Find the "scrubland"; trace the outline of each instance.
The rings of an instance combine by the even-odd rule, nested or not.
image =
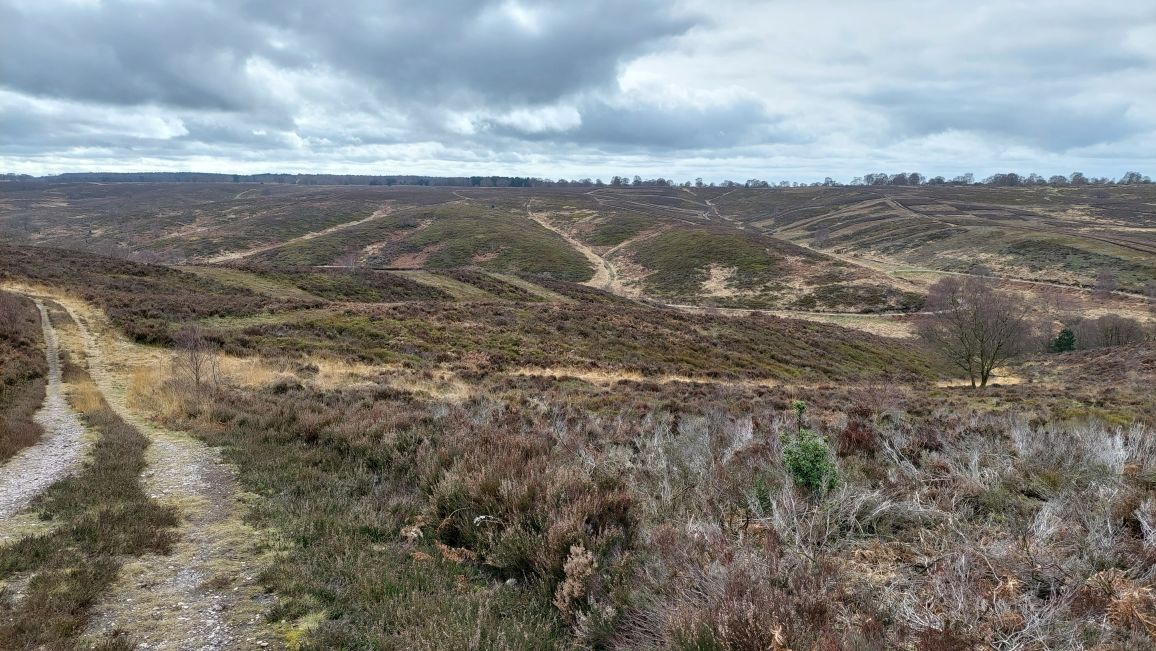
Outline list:
[[[1156,458],[1152,398],[1144,384],[1124,380],[1109,394],[1090,384],[1023,385],[973,392],[878,384],[755,389],[713,384],[624,382],[603,386],[562,378],[490,378],[475,398],[449,403],[379,385],[327,390],[313,386],[305,374],[258,388],[233,386],[226,379],[209,393],[188,391],[175,381],[158,390],[170,405],[169,422],[225,447],[249,487],[263,497],[257,515],[284,553],[264,577],[280,601],[272,615],[304,630],[305,647],[436,647],[761,648],[1137,648],[1148,645],[1156,631],[1152,562]],[[832,482],[808,489],[783,460],[803,428],[815,433],[834,461]],[[1061,363],[1085,364],[1077,352]],[[796,400],[807,404],[797,419]]]
[[[1136,649],[1156,645],[1156,368],[1149,301],[1139,294],[1153,278],[1148,190],[1113,188],[1104,192],[941,188],[739,189],[574,189],[198,188],[20,187],[10,202],[26,209],[35,246],[0,244],[0,283],[67,299],[107,319],[137,374],[121,378],[134,410],[216,447],[233,466],[263,552],[264,623],[287,648],[912,649]],[[0,579],[24,592],[0,594],[0,637],[49,646],[74,644],[123,562],[171,549],[178,515],[141,490],[146,435],[117,418],[77,365],[71,365],[72,401],[99,439],[88,465],[35,502],[45,530],[0,548]],[[992,385],[975,390],[912,333],[932,280],[949,272],[980,276],[1032,304],[1026,352],[997,369]],[[0,294],[2,369],[0,425],[20,428],[37,404],[43,370],[36,311],[30,302]],[[861,330],[765,314],[805,310]],[[215,265],[212,257],[247,249],[256,253]],[[181,263],[179,267],[130,262],[151,257]],[[128,648],[130,636],[112,636],[109,648]],[[13,210],[4,209],[0,229],[12,229]]]

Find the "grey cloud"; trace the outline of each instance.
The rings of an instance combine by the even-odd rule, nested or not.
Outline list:
[[[890,88],[873,92],[864,99],[885,113],[895,133],[908,137],[936,134],[954,130],[993,135],[1006,142],[1027,144],[1048,151],[1061,151],[1108,142],[1114,142],[1143,131],[1143,125],[1136,124],[1129,115],[1129,104],[1121,101],[1104,100],[1082,104],[1057,92],[1047,93],[1039,89],[1002,95],[980,87],[939,89],[931,85],[922,89]]]
[[[489,124],[489,130],[495,134],[529,140],[563,142],[622,150],[664,150],[728,148],[761,143],[784,142],[798,142],[804,137],[785,128],[781,119],[772,116],[760,102],[752,99],[740,99],[735,101],[701,106],[687,103],[663,104],[642,100],[609,102],[604,100],[587,101],[579,106],[580,124],[570,129],[537,131],[519,128],[517,124]]]
[[[193,108],[237,110],[252,102],[252,91],[244,82],[243,64],[261,47],[261,37],[255,30],[209,4],[185,2],[142,3],[119,0],[92,4],[5,4],[0,9],[0,85],[35,95],[125,105],[154,103]]]
[[[333,0],[325,3],[302,0],[0,0],[0,169],[116,160],[192,160],[224,170],[239,162],[376,170],[420,159],[448,173],[469,169],[549,175],[566,168],[593,175],[640,169],[688,159],[720,170],[716,176],[791,174],[805,158],[807,169],[871,169],[876,161],[900,161],[904,167],[943,160],[976,171],[1003,164],[1005,152],[1074,169],[1079,154],[1133,161],[1138,169],[1154,158],[1140,145],[1156,139],[1156,7],[1148,0],[1123,0],[1097,8],[1077,0],[1055,0],[1042,10],[1023,2],[929,0],[916,10],[897,0],[868,5],[850,0],[769,3],[758,0]]]
[[[319,3],[302,1],[196,2],[181,0],[152,3],[112,0],[93,5],[7,5],[0,9],[0,79],[5,86],[33,94],[120,104],[159,103],[188,108],[242,110],[255,102],[255,93],[246,82],[245,63],[252,57],[271,59],[288,68],[319,68],[353,76],[397,101],[484,102],[502,106],[546,102],[586,89],[613,84],[620,62],[649,48],[661,39],[685,32],[695,23],[658,0],[623,3],[602,0],[574,3],[547,1],[518,3],[490,0]]]
[[[670,3],[659,0],[637,0],[633,2],[537,0],[518,3],[501,0],[399,1],[386,4],[365,0],[319,7],[312,2],[254,0],[243,4],[247,19],[266,22],[293,36],[298,46],[338,69],[351,72],[383,89],[398,101],[482,102],[494,106],[547,103],[582,90],[613,85],[619,64],[631,56],[649,50],[664,39],[685,32],[695,24],[695,18],[672,10]]]

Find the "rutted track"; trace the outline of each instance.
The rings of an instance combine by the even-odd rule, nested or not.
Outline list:
[[[97,639],[114,630],[125,631],[145,649],[190,650],[278,648],[275,634],[260,623],[270,602],[255,579],[261,570],[256,550],[257,535],[244,521],[234,471],[220,460],[219,452],[188,435],[155,426],[128,401],[128,386],[134,371],[151,368],[164,359],[158,352],[129,342],[114,329],[101,312],[79,300],[39,287],[14,286],[5,288],[35,297],[46,295],[62,306],[76,323],[82,343],[75,343],[74,358],[83,358],[92,379],[114,412],[151,439],[146,455],[148,465],[142,476],[142,485],[153,498],[176,507],[183,517],[172,555],[139,557],[125,564],[111,592],[96,605],[87,633]],[[59,378],[58,364],[54,383],[50,377],[49,392]]]
[[[551,223],[544,217],[532,211],[531,205],[527,203],[525,208],[528,218],[545,228],[555,233],[561,237],[574,249],[586,257],[594,267],[594,276],[582,284],[619,294],[614,290],[617,279],[616,270],[606,259],[600,256],[589,247]]]
[[[35,302],[40,313],[48,366],[45,401],[33,418],[44,429],[44,434],[36,444],[21,451],[0,468],[0,529],[7,519],[27,506],[32,499],[56,481],[69,474],[82,458],[86,448],[84,427],[64,397],[58,339],[43,302],[37,298]]]

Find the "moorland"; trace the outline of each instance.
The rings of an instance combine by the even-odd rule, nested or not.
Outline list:
[[[1156,640],[1156,311],[1156,185],[1018,186],[944,185],[770,188],[642,186],[469,187],[8,180],[0,188],[0,473],[37,472],[37,451],[63,436],[38,407],[57,388],[84,427],[68,441],[84,451],[69,476],[0,516],[0,648],[179,648],[197,641],[210,648],[584,648],[771,649],[1147,648]],[[980,387],[925,334],[927,325],[952,310],[942,300],[945,279],[974,284],[1018,307],[1015,343]]]

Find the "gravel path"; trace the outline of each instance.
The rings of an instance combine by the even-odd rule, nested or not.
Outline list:
[[[21,451],[0,468],[0,529],[4,529],[4,521],[26,507],[32,499],[53,483],[72,471],[82,458],[86,447],[83,425],[65,400],[62,387],[58,340],[43,303],[37,299],[36,304],[40,312],[48,366],[48,374],[44,404],[32,417],[45,431],[36,444]]]
[[[183,433],[157,427],[128,403],[127,382],[134,368],[155,363],[140,347],[122,338],[100,314],[77,301],[61,298],[58,302],[69,312],[79,329],[89,373],[113,410],[152,441],[145,454],[148,466],[141,479],[146,491],[161,503],[175,506],[183,514],[178,543],[169,556],[144,556],[126,563],[111,591],[95,608],[87,633],[95,639],[113,631],[126,631],[142,648],[156,650],[198,650],[283,648],[276,635],[261,623],[271,603],[257,580],[261,567],[254,546],[257,536],[242,520],[236,479],[232,468],[222,462],[218,451]]]

